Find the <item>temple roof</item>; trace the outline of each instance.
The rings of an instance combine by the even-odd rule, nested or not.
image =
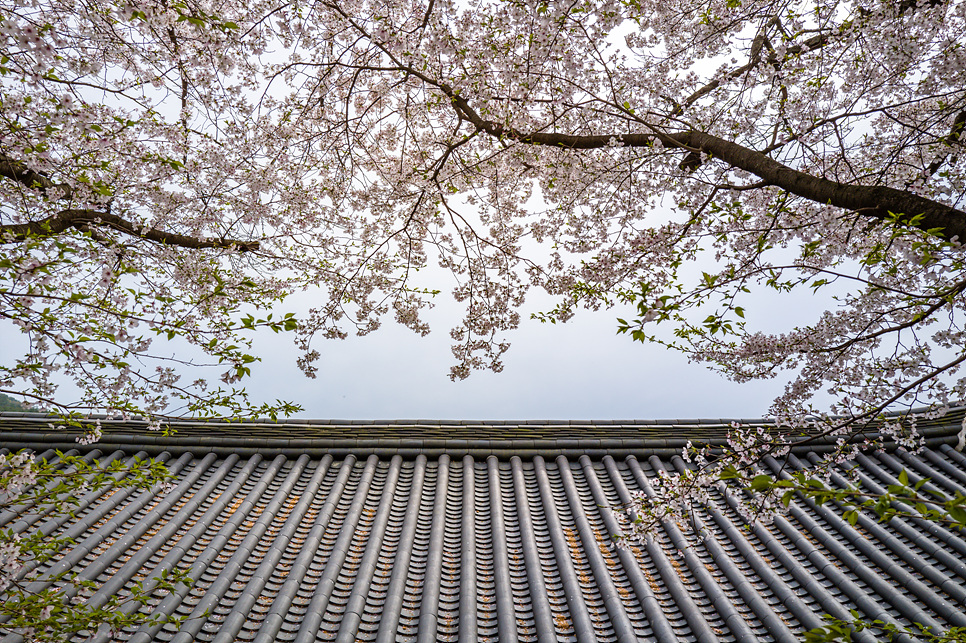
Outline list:
[[[151,613],[189,616],[180,629],[167,625],[118,634],[116,641],[376,641],[380,643],[475,642],[797,641],[828,614],[848,620],[852,611],[901,626],[919,622],[937,631],[966,626],[966,536],[933,523],[897,517],[884,524],[863,513],[852,526],[838,507],[797,499],[786,516],[769,525],[745,523],[737,510],[737,490],[715,489],[712,504],[698,509],[687,524],[666,523],[655,537],[620,549],[613,544],[623,509],[661,469],[681,468],[680,447],[689,439],[720,440],[729,421],[606,422],[431,422],[181,423],[172,436],[148,434],[141,423],[105,421],[102,442],[82,447],[37,416],[0,413],[0,445],[11,450],[29,446],[50,459],[58,447],[104,461],[151,455],[164,459],[175,476],[175,489],[165,495],[127,489],[86,496],[74,517],[52,524],[0,514],[0,529],[41,528],[75,541],[47,564],[48,571],[75,569],[101,587],[91,602],[172,568],[187,570],[195,583],[140,608]],[[947,494],[966,493],[966,458],[954,448],[963,423],[961,410],[922,428],[929,445],[916,455],[897,448],[866,454],[842,469],[873,491],[895,483],[900,470]],[[812,439],[780,462],[769,458],[763,465],[777,476],[812,467],[829,443]],[[860,631],[854,640],[874,642],[875,635]]]

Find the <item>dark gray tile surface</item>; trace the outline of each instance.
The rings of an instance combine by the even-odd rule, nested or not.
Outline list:
[[[885,525],[866,515],[850,527],[837,507],[795,502],[790,513],[769,526],[744,524],[735,509],[734,497],[717,490],[714,504],[696,512],[690,524],[665,524],[657,537],[621,550],[612,545],[620,509],[662,467],[672,470],[683,464],[675,455],[647,455],[648,441],[635,445],[639,455],[553,453],[475,457],[458,448],[452,453],[406,451],[407,455],[343,452],[321,455],[191,451],[195,433],[179,436],[180,452],[161,452],[176,475],[176,489],[165,496],[123,491],[85,498],[83,509],[63,524],[34,524],[75,540],[46,566],[50,570],[73,568],[102,587],[91,602],[172,568],[189,570],[196,583],[169,596],[156,595],[145,612],[190,616],[180,630],[169,625],[119,634],[116,641],[364,641],[395,642],[796,641],[826,613],[848,618],[848,609],[898,624],[921,622],[940,630],[966,625],[966,537],[935,525],[897,518]],[[891,484],[902,468],[949,493],[966,492],[966,457],[940,441],[917,456],[900,451],[862,456],[856,472],[870,489]],[[530,432],[551,431],[551,425],[503,425],[491,440],[534,440]],[[567,440],[618,438],[628,423],[586,426]],[[800,449],[785,462],[766,462],[776,472],[811,467],[818,455]],[[92,458],[128,458],[138,447],[99,444],[86,451]],[[28,527],[15,515],[2,515],[0,529]],[[23,440],[24,425],[3,418],[0,424]],[[953,438],[958,424],[944,431]],[[50,442],[36,442],[41,453]]]

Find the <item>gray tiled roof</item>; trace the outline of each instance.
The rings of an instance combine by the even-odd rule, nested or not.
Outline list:
[[[291,457],[307,454],[319,457],[328,454],[335,456],[373,454],[390,457],[394,455],[461,456],[467,453],[481,459],[493,454],[499,457],[541,455],[552,458],[558,455],[610,455],[617,457],[679,454],[689,440],[712,445],[722,443],[732,422],[768,428],[769,424],[761,419],[525,421],[477,421],[397,420],[393,421],[297,420],[284,422],[254,421],[173,421],[166,425],[171,437],[147,430],[145,422],[101,419],[104,434],[101,445],[143,449],[148,453],[216,453],[220,455],[281,454]],[[72,448],[77,431],[61,431],[38,414],[0,411],[0,427],[6,445],[44,444],[54,448]],[[955,432],[966,415],[966,408],[958,408],[935,420],[919,420],[918,427],[930,445],[956,442]],[[824,452],[831,448],[828,440],[807,441],[809,451]],[[805,433],[793,437],[804,441],[810,437]],[[872,425],[865,436],[877,436]]]
[[[480,423],[462,433],[420,438],[434,445],[387,451],[411,431],[412,423],[337,424],[312,426],[353,426],[361,436],[370,428],[387,432],[372,438],[316,435],[307,454],[259,433],[275,427],[221,427],[222,435],[204,435],[198,423],[148,450],[167,460],[176,477],[177,489],[163,497],[126,490],[85,498],[74,519],[41,527],[76,541],[48,565],[51,571],[72,568],[101,585],[91,602],[171,568],[189,569],[195,585],[151,602],[144,610],[190,616],[180,631],[165,625],[119,636],[130,641],[369,641],[406,643],[492,641],[795,641],[827,613],[849,619],[848,610],[899,624],[921,622],[939,630],[966,625],[966,537],[934,524],[897,518],[884,525],[864,515],[851,527],[834,506],[818,507],[801,500],[771,526],[747,526],[736,513],[733,496],[716,491],[714,505],[697,511],[691,526],[667,524],[656,538],[624,550],[613,547],[611,535],[619,531],[614,514],[661,469],[683,466],[667,444],[700,432],[702,424],[665,423],[661,437],[640,437],[615,457],[606,442],[636,439],[624,433],[645,423],[565,425]],[[871,490],[892,483],[902,468],[948,493],[966,492],[966,457],[953,449],[962,418],[954,417],[931,428],[931,446],[916,456],[897,450],[859,457],[856,473]],[[89,458],[124,459],[149,452],[134,445],[144,437],[136,424],[115,424],[99,444],[79,449]],[[60,444],[37,418],[1,416],[0,444],[15,448],[32,441],[39,451]],[[783,462],[765,462],[775,473],[809,467],[819,457],[809,444]],[[0,529],[28,527],[17,515],[0,515]],[[514,441],[545,444],[512,455]],[[470,448],[459,441],[489,440],[489,445]],[[324,454],[326,441],[343,445]],[[874,641],[865,631],[856,640]],[[429,428],[458,426],[435,422]]]

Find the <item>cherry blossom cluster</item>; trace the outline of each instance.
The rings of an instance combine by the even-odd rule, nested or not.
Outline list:
[[[19,535],[15,534],[11,539],[0,543],[0,592],[5,591],[15,579],[16,580],[23,568],[21,547]]]
[[[37,471],[34,461],[34,455],[26,450],[17,454],[0,454],[0,501],[7,502],[21,493],[23,489],[35,483]]]
[[[26,450],[16,454],[0,454],[0,506],[10,505],[27,488],[36,483],[38,471],[34,461],[34,455]],[[4,591],[23,571],[24,552],[19,534],[12,534],[10,538],[4,537],[0,540],[0,592]]]
[[[779,424],[748,426],[733,422],[721,444],[694,446],[690,440],[679,458],[671,458],[678,468],[677,472],[658,469],[643,491],[634,494],[631,502],[618,517],[622,521],[623,533],[617,543],[625,547],[654,535],[669,523],[691,529],[694,511],[717,505],[727,496],[746,523],[769,524],[785,514],[797,494],[837,493],[852,507],[876,505],[862,491],[860,486],[843,490],[835,482],[836,475],[852,479],[856,471],[851,464],[859,454],[898,447],[915,454],[926,444],[917,427],[918,421],[942,417],[950,409],[941,409],[900,416],[883,417],[868,425],[868,433],[856,435],[855,428],[841,418],[838,425],[830,425],[828,419],[811,421],[806,431],[796,432]],[[780,482],[761,466],[768,459],[781,462],[795,443],[808,444],[811,439],[834,437],[834,448],[810,464],[806,477],[819,486]],[[940,512],[931,516],[955,523],[956,517]]]
[[[85,433],[76,437],[75,441],[82,445],[88,445],[99,441],[102,436],[101,420],[95,420],[94,424],[90,425]]]
[[[656,476],[650,478],[645,489],[635,494],[622,519],[624,530],[619,544],[625,546],[653,535],[665,525],[671,523],[690,529],[692,514],[698,509],[716,504],[715,494],[729,494],[736,499],[739,513],[749,523],[757,522],[768,524],[787,511],[787,504],[782,502],[783,491],[776,489],[763,490],[753,493],[744,493],[753,477],[759,474],[758,466],[765,457],[782,457],[787,454],[790,444],[786,436],[761,426],[749,427],[732,422],[723,446],[715,448],[707,446],[697,447],[689,441],[676,461],[679,466],[677,471],[657,470]],[[830,460],[825,467],[817,467],[813,473],[817,475],[833,464]]]

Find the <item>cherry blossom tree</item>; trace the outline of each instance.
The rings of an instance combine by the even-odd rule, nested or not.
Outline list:
[[[72,377],[86,392],[76,408],[166,414],[177,401],[186,412],[272,413],[289,407],[248,405],[238,390],[182,381],[167,339],[193,344],[213,358],[228,388],[250,371],[246,332],[263,325],[296,331],[307,375],[317,369],[318,339],[372,332],[387,317],[426,334],[422,313],[437,292],[416,280],[416,270],[436,263],[451,272],[467,315],[452,331],[457,379],[480,367],[498,370],[528,289],[541,288],[560,299],[543,320],[564,321],[581,307],[618,306],[638,313],[619,327],[636,339],[662,341],[740,381],[781,376],[789,385],[771,409],[779,423],[798,428],[823,417],[822,432],[847,431],[889,409],[927,406],[935,412],[964,397],[963,272],[963,148],[966,3],[956,0],[616,0],[384,3],[354,2],[47,2],[3,3],[1,184],[2,286],[0,314],[25,332],[29,347],[21,361],[0,371],[0,390],[26,383],[34,400],[52,401],[52,371]],[[759,291],[830,293],[827,309],[775,333],[761,330],[770,312],[754,308]],[[324,293],[306,319],[260,316],[289,292],[312,286]],[[818,409],[811,400],[821,390],[833,394],[833,405]]]
[[[245,57],[249,46],[229,37],[238,27],[182,4],[139,8],[129,4],[29,3],[5,3],[0,31],[2,83],[0,257],[0,315],[25,333],[27,349],[15,365],[0,367],[0,389],[24,393],[29,400],[69,413],[103,409],[128,414],[210,413],[217,408],[240,414],[274,414],[293,410],[292,404],[253,405],[235,384],[258,358],[249,354],[246,332],[265,325],[276,331],[295,329],[291,315],[259,318],[252,314],[278,302],[289,289],[280,273],[298,263],[298,249],[284,255],[258,251],[262,237],[273,238],[266,228],[293,224],[283,213],[292,205],[274,200],[286,188],[281,180],[275,192],[262,190],[273,178],[258,150],[257,131],[241,126],[252,116],[243,81],[219,86],[219,73],[230,79],[233,57]],[[173,349],[157,349],[157,342],[176,340],[199,348],[223,368],[222,379],[230,388],[214,388],[202,380],[186,385],[176,367],[184,364]],[[79,401],[57,404],[52,374],[76,381],[84,395]]]
[[[22,331],[26,349],[17,363],[0,367],[0,392],[23,392],[32,403],[56,408],[54,375],[74,380],[83,398],[60,405],[64,413],[104,410],[126,414],[275,414],[294,409],[285,402],[259,406],[236,387],[258,358],[248,349],[253,330],[295,331],[306,375],[316,372],[321,339],[374,332],[386,317],[425,335],[424,312],[440,288],[417,279],[419,269],[438,265],[452,274],[466,316],[452,331],[455,379],[485,368],[498,370],[529,289],[544,289],[560,303],[537,318],[562,323],[581,308],[631,310],[618,327],[634,339],[660,341],[738,381],[782,376],[788,385],[771,409],[780,432],[734,432],[727,459],[701,460],[692,476],[670,476],[657,488],[664,507],[684,515],[674,499],[736,478],[764,493],[751,511],[770,511],[787,499],[791,487],[757,477],[753,464],[766,454],[781,455],[794,434],[839,434],[847,458],[853,437],[888,410],[924,407],[932,415],[965,398],[965,239],[966,1],[954,0],[474,0],[468,1],[268,0],[0,0],[0,319]],[[823,307],[810,319],[782,319],[760,296],[813,291]],[[276,312],[287,293],[318,287],[320,301],[302,320]],[[200,350],[218,370],[222,384],[191,380],[180,349]],[[913,446],[917,414],[881,423],[888,436]],[[819,393],[831,394],[830,406],[812,402]],[[842,490],[834,499],[862,504]]]

